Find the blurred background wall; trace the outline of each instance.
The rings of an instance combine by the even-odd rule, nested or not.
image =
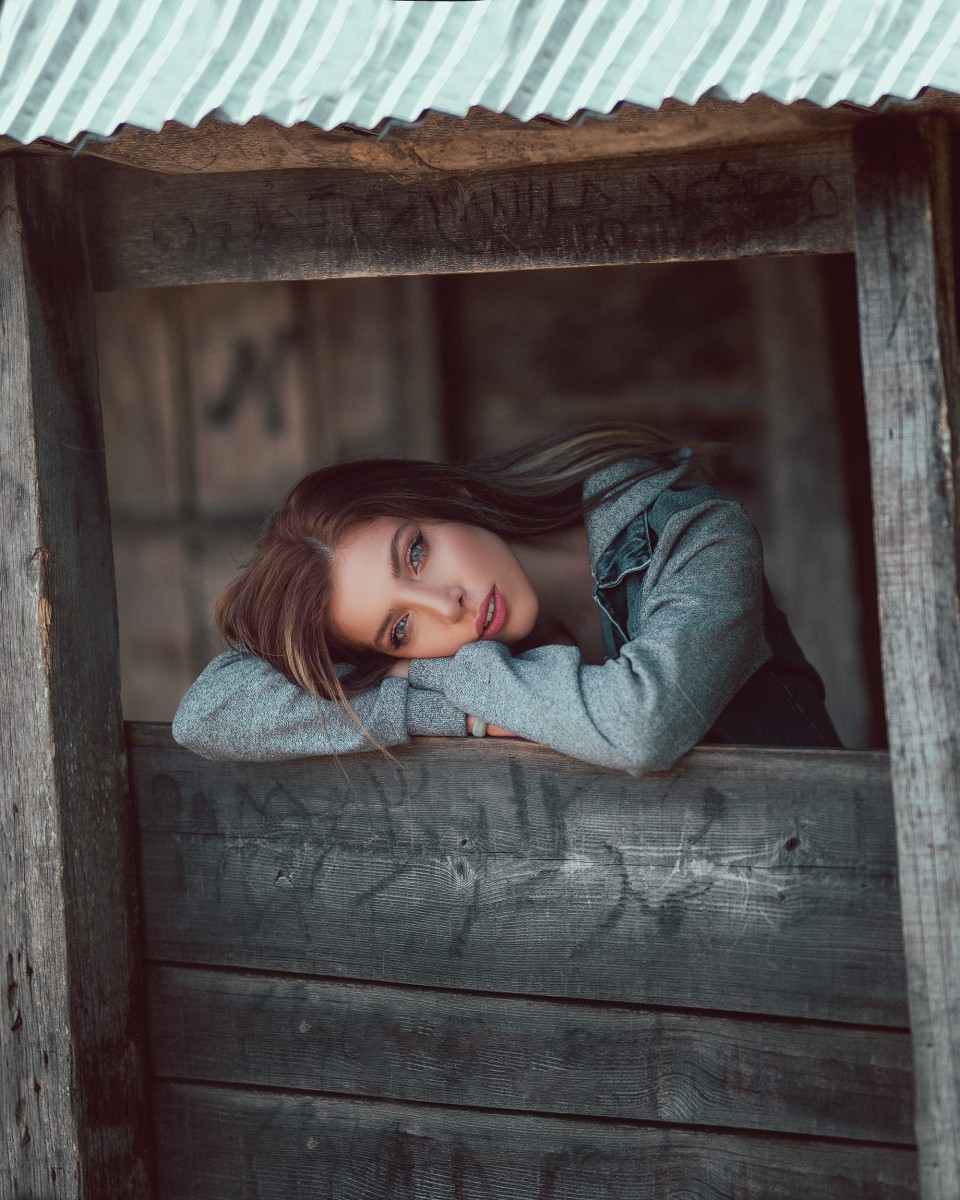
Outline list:
[[[184,689],[221,645],[209,619],[214,597],[240,565],[260,523],[300,474],[337,458],[376,453],[455,458],[505,447],[546,431],[604,417],[643,419],[680,438],[718,440],[729,447],[716,461],[720,485],[744,501],[762,532],[770,581],[805,650],[826,679],[828,704],[848,746],[884,745],[866,447],[862,413],[852,261],[847,256],[631,266],[496,274],[209,286],[100,295],[97,304],[98,339],[118,588],[124,714],[129,720],[169,720]]]

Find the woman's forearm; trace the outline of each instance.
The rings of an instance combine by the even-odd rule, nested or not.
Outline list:
[[[303,690],[255,655],[230,649],[213,660],[184,696],[173,721],[173,735],[179,743],[208,758],[253,761],[267,761],[374,749],[368,737],[339,703],[321,699]],[[405,679],[390,678],[352,700],[355,712],[367,731],[383,747],[399,745],[418,735],[464,736],[465,716],[437,692],[411,687]]]
[[[584,761],[638,773],[667,768],[704,736],[734,694],[771,655],[763,629],[762,554],[755,529],[739,505],[726,499],[712,499],[677,513],[666,523],[632,620],[631,637],[616,657],[599,666],[584,664],[575,646],[544,646],[513,658],[506,647],[493,642],[473,642],[448,659],[414,660],[409,677],[416,685],[440,690],[457,707]]]

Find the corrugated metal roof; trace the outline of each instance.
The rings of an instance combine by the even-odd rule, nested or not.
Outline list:
[[[542,114],[564,121],[582,112],[605,114],[622,100],[656,108],[668,96],[692,103],[706,93],[741,100],[758,91],[784,103],[803,98],[827,106],[843,100],[869,106],[885,95],[910,99],[924,86],[960,92],[960,0],[5,0],[0,11],[0,131],[26,143],[42,136],[67,143],[84,131],[107,137],[123,122],[155,130],[171,119],[193,127],[207,113],[236,124],[262,114],[286,126],[303,120],[328,130],[342,123],[372,129],[388,118],[413,122],[428,108],[460,116],[476,105],[525,120]]]

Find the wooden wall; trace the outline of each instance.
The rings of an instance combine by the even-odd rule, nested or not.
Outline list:
[[[346,1197],[470,1200],[499,1196],[568,1200],[734,1197],[738,1200],[916,1200],[910,1052],[887,754],[872,752],[695,750],[671,771],[637,780],[520,743],[435,740],[398,751],[396,763],[376,754],[273,764],[213,764],[174,745],[165,726],[130,726],[128,744],[139,835],[159,1200]]]
[[[435,321],[429,282],[415,277],[372,280],[330,280],[321,284],[267,283],[107,293],[97,296],[98,343],[118,586],[123,702],[126,719],[169,719],[190,681],[221,647],[209,620],[214,596],[237,569],[264,516],[279,503],[288,487],[310,468],[341,457],[375,453],[442,453]]]
[[[794,258],[465,275],[207,286],[100,294],[97,298],[99,349],[119,597],[124,712],[128,719],[169,719],[189,682],[220,646],[208,620],[213,598],[237,567],[260,521],[302,472],[341,456],[380,452],[427,456],[483,452],[589,419],[636,417],[681,437],[723,441],[731,450],[717,461],[721,483],[743,499],[762,530],[771,579],[805,647],[827,680],[829,704],[848,746],[883,745],[871,565],[861,562],[871,547],[863,435],[848,414],[861,411],[860,398],[839,391],[857,386],[855,343],[832,336],[855,311],[850,266],[842,260]]]

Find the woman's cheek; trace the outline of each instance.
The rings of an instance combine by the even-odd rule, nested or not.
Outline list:
[[[511,642],[521,641],[533,631],[539,611],[539,605],[535,597],[536,596],[524,597],[524,602],[514,614],[516,620],[508,625]]]

